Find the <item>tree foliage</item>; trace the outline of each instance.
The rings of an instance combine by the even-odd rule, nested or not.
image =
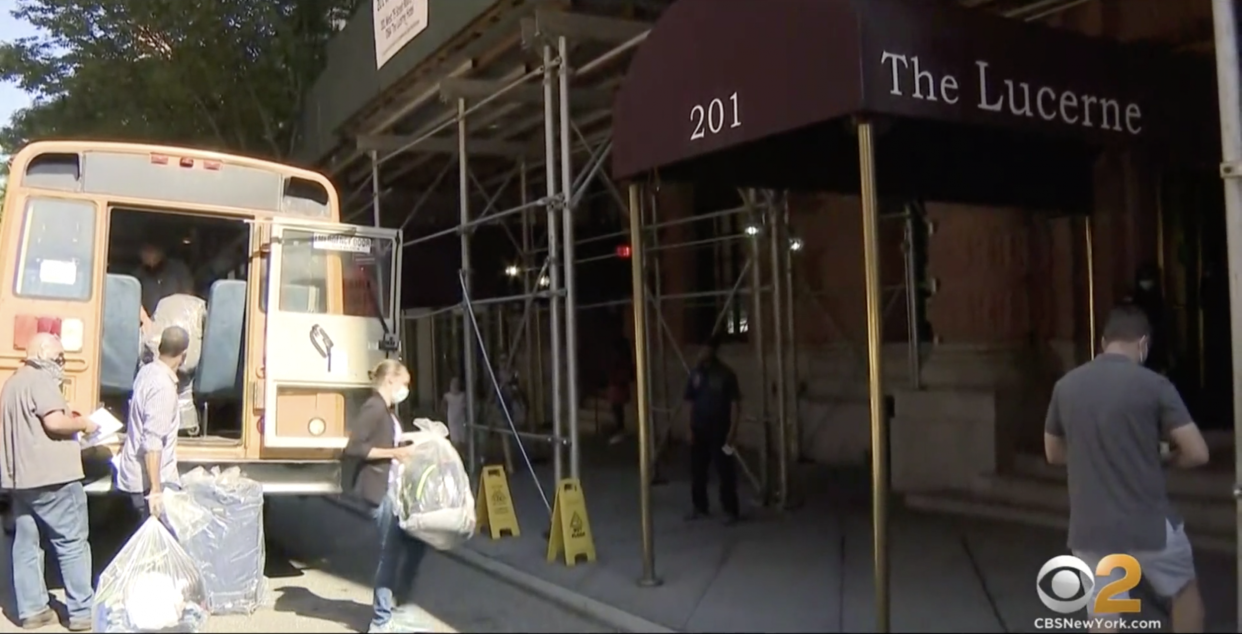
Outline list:
[[[31,141],[46,138],[146,141],[205,147],[274,158],[288,157],[299,133],[297,125],[304,95],[323,67],[327,43],[361,1],[357,0],[18,0],[12,15],[39,28],[40,35],[0,44],[0,79],[12,81],[34,97],[33,106],[17,112],[0,132],[0,147],[10,152]]]

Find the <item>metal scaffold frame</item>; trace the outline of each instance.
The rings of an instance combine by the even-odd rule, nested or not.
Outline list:
[[[640,584],[657,585],[650,492],[661,453],[668,446],[681,404],[680,394],[670,394],[669,357],[676,357],[685,376],[692,368],[663,313],[666,301],[708,301],[718,310],[712,333],[720,332],[730,311],[743,296],[757,366],[760,407],[744,422],[763,426],[756,476],[743,460],[743,470],[765,504],[791,505],[791,467],[802,455],[798,417],[797,295],[804,294],[817,303],[816,294],[797,291],[793,258],[802,241],[791,228],[787,193],[740,190],[741,205],[728,209],[662,220],[654,188],[630,185],[628,201],[603,169],[611,152],[610,135],[584,132],[583,120],[607,119],[607,110],[576,119],[571,107],[582,89],[588,103],[597,101],[596,87],[574,88],[575,80],[611,65],[638,46],[647,36],[649,25],[627,20],[540,9],[522,23],[522,46],[537,59],[498,80],[463,79],[453,76],[439,80],[431,94],[452,108],[412,136],[362,136],[357,145],[370,156],[370,201],[345,218],[371,211],[373,224],[382,225],[381,203],[387,193],[382,168],[399,156],[420,152],[450,156],[398,226],[403,229],[436,198],[434,192],[457,164],[456,219],[454,226],[403,241],[406,248],[455,235],[459,238],[461,303],[419,314],[419,319],[449,312],[461,315],[462,331],[452,334],[460,347],[467,408],[468,456],[472,476],[477,476],[480,434],[502,434],[510,472],[514,468],[507,438],[513,438],[550,514],[553,510],[522,440],[551,444],[554,480],[581,477],[578,346],[578,311],[633,303],[638,420],[643,572]],[[714,248],[729,242],[744,242],[748,255],[729,288],[665,294],[659,254],[675,249]],[[472,235],[476,228],[493,222],[505,227],[517,219],[521,224],[520,240],[509,235],[519,255],[512,276],[521,278],[521,294],[480,300],[473,297]],[[576,268],[598,258],[577,258],[577,245],[629,236],[634,298],[588,305],[578,303]],[[501,386],[525,344],[526,375],[533,381],[534,410],[544,414],[551,397],[551,434],[521,428]],[[574,215],[590,187],[599,183],[629,222],[628,230],[577,240]],[[542,106],[542,137],[537,144],[484,138],[478,133],[495,123],[494,112],[510,112],[509,106],[522,103]],[[516,302],[524,306],[510,347],[499,367],[493,365],[476,309]],[[675,243],[661,242],[661,230],[681,224],[718,221],[741,213],[750,219],[743,233]],[[499,179],[480,179],[472,168],[472,158],[511,157],[514,167]],[[480,425],[479,358],[484,362],[484,397],[498,406],[504,425]],[[912,251],[907,247],[906,283],[889,291],[905,289],[913,332],[917,307]],[[571,61],[576,41],[612,45],[608,50],[576,68]],[[517,179],[521,203],[500,209],[502,193]],[[910,337],[911,377],[918,388],[919,339]],[[545,189],[542,197],[529,197],[541,166]],[[534,230],[543,215],[547,245],[536,245]],[[775,335],[768,341],[764,315],[771,314]],[[545,309],[549,373],[544,372]],[[651,385],[656,374],[657,398],[642,387]],[[479,195],[486,202],[481,210],[471,204]],[[574,156],[586,154],[575,174]],[[893,308],[899,296],[893,294],[884,306]],[[775,377],[775,396],[766,388]],[[901,214],[910,226],[915,214]]]

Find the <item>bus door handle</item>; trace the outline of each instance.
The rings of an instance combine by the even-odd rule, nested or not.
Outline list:
[[[309,337],[313,346],[320,355],[326,360],[328,372],[332,372],[332,356],[331,352],[334,345],[333,341],[323,328],[318,324],[312,325],[309,333]]]

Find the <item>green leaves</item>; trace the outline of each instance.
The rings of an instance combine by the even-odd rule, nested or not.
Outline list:
[[[30,141],[49,138],[142,141],[201,147],[278,159],[288,156],[298,133],[297,126],[303,95],[323,68],[327,44],[338,25],[350,16],[361,0],[18,0],[13,15],[40,28],[41,36],[0,44],[0,79],[14,81],[35,98],[31,108],[17,112],[0,132],[0,151],[11,152]]]

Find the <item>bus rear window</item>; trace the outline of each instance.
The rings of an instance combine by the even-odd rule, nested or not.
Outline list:
[[[23,220],[22,239],[14,285],[14,295],[29,298],[82,301],[89,299],[93,289],[93,265],[95,253],[96,207],[90,202],[43,198],[33,198],[27,201]]]

